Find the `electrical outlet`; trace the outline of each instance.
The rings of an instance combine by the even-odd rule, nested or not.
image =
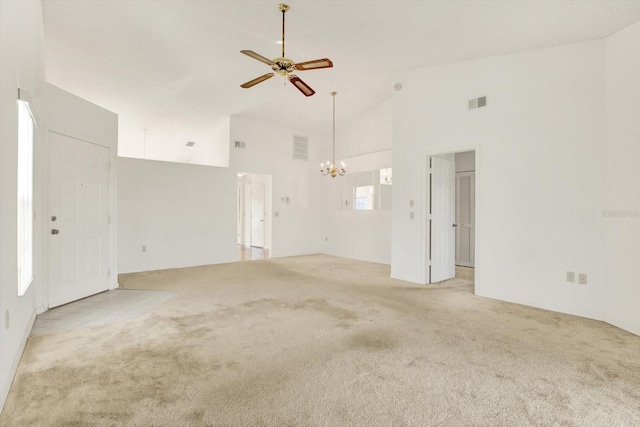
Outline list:
[[[578,280],[579,284],[586,285],[587,283],[587,274],[580,273],[578,276]]]
[[[412,212],[410,212],[409,217],[410,219],[414,219],[414,213]]]
[[[409,205],[411,208],[414,207],[414,200],[410,200],[409,203]]]
[[[575,272],[567,272],[566,275],[566,281],[569,282],[574,283],[575,281]]]
[[[143,252],[146,252],[147,250],[146,244],[145,246],[144,244],[141,248],[142,253]]]

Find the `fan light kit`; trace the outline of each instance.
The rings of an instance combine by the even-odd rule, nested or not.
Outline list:
[[[327,161],[327,165],[325,169],[324,163],[321,163],[320,168],[320,172],[324,175],[329,175],[334,178],[338,175],[343,176],[346,172],[346,170],[344,162],[341,162],[341,167],[339,168],[336,167],[335,156],[335,95],[338,93],[334,91],[331,94],[333,98],[333,154],[332,161]]]
[[[243,50],[240,52],[270,66],[273,72],[262,75],[241,85],[241,87],[247,89],[273,77],[276,73],[284,77],[306,96],[311,96],[316,93],[314,90],[294,74],[295,71],[303,71],[324,68],[329,68],[333,67],[333,63],[327,58],[320,59],[298,63],[294,63],[291,59],[285,57],[285,14],[291,8],[285,4],[279,4],[278,8],[282,13],[282,46],[281,57],[271,60],[250,50]]]

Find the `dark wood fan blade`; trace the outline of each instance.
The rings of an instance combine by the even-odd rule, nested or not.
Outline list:
[[[333,67],[332,61],[327,58],[322,58],[324,59],[320,59],[309,61],[298,63],[295,64],[296,69],[302,71],[308,70],[325,68],[329,68]]]
[[[240,86],[243,88],[249,88],[266,80],[274,76],[274,73],[268,73],[245,83]]]
[[[275,65],[275,63],[267,58],[256,53],[250,50],[242,50],[241,53],[242,53],[266,64],[271,65],[269,66]]]
[[[291,75],[288,80],[299,90],[306,96],[311,96],[315,94],[315,91],[295,75]]]

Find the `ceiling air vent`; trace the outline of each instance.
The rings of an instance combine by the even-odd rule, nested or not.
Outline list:
[[[300,136],[294,135],[293,142],[293,159],[298,160],[308,160],[308,138]]]
[[[487,105],[487,99],[486,95],[481,97],[475,98],[468,101],[468,109],[471,110],[486,107]]]

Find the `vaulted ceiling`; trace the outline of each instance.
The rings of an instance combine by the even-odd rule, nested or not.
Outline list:
[[[47,77],[50,82],[119,114],[121,154],[142,157],[143,129],[147,129],[147,141],[160,151],[191,141],[209,143],[219,120],[226,115],[236,114],[246,118],[278,124],[300,132],[328,135],[331,127],[331,90],[339,93],[337,116],[338,124],[344,123],[390,98],[393,86],[392,73],[397,71],[606,37],[640,19],[640,1],[292,1],[287,16],[286,55],[297,62],[327,57],[334,61],[334,68],[301,72],[299,76],[318,92],[308,99],[278,76],[249,89],[243,89],[238,85],[269,71],[268,66],[239,53],[244,49],[252,50],[271,59],[280,56],[281,16],[276,1],[59,1],[43,1],[45,33]]]

